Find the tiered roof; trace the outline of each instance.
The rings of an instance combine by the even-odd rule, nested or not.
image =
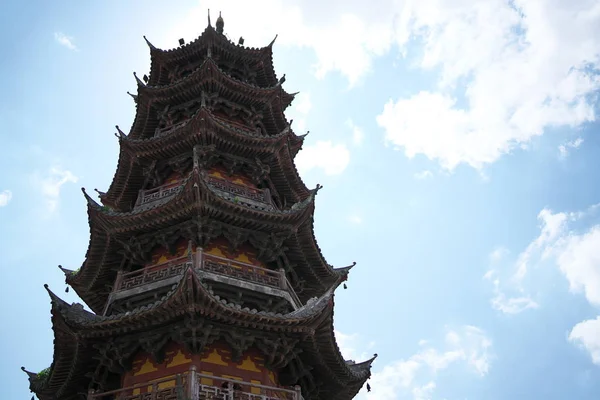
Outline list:
[[[180,279],[167,294],[153,303],[124,313],[107,316],[100,316],[85,310],[82,305],[75,303],[70,305],[62,300],[46,287],[50,295],[52,307],[52,326],[55,333],[54,350],[54,360],[46,380],[38,379],[37,374],[29,373],[31,386],[41,400],[60,398],[68,398],[75,395],[90,374],[97,368],[98,360],[116,371],[126,368],[128,359],[139,347],[139,343],[148,343],[143,336],[147,332],[161,332],[164,337],[155,338],[146,350],[157,358],[166,344],[172,341],[186,345],[190,351],[199,352],[204,347],[190,342],[181,321],[186,320],[202,325],[207,338],[203,345],[207,345],[221,337],[217,331],[226,330],[233,326],[242,328],[247,332],[253,332],[254,336],[246,337],[242,343],[235,342],[233,335],[224,338],[240,356],[245,350],[254,345],[266,349],[273,345],[272,340],[281,340],[281,333],[289,339],[290,350],[278,360],[279,352],[266,352],[267,362],[275,366],[284,367],[298,354],[298,362],[316,367],[313,376],[315,387],[325,389],[320,398],[335,399],[352,398],[370,375],[370,366],[374,358],[359,364],[346,362],[340,355],[333,333],[333,321],[334,291],[333,287],[319,298],[313,298],[301,308],[286,314],[273,313],[243,308],[213,294],[206,288],[193,268],[186,268]],[[125,338],[134,335],[143,335],[135,338],[130,346],[131,354],[123,353],[116,359],[103,359],[94,355],[94,350],[102,347],[101,343],[113,343],[121,339],[120,347],[127,347]],[[176,326],[164,331],[164,326]]]
[[[225,338],[237,355],[252,345],[262,349],[271,367],[281,369],[282,384],[301,383],[307,398],[328,399],[348,399],[354,396],[369,376],[372,359],[359,364],[343,360],[336,343],[333,328],[333,292],[346,278],[352,266],[335,269],[325,261],[314,235],[314,201],[318,188],[309,191],[300,177],[293,161],[305,137],[296,135],[283,114],[295,96],[285,92],[275,74],[272,59],[272,45],[258,49],[235,45],[209,24],[201,36],[193,42],[171,50],[161,50],[150,44],[151,72],[143,81],[137,78],[136,115],[128,136],[117,127],[120,146],[118,166],[108,191],[100,194],[102,206],[87,195],[90,240],[84,263],[77,272],[64,269],[66,280],[93,311],[88,313],[80,304],[68,305],[49,290],[52,306],[52,324],[55,335],[54,360],[46,379],[28,371],[32,389],[40,399],[71,399],[86,391],[91,379],[101,366],[119,374],[128,368],[128,358],[139,349],[139,342],[158,359],[165,344],[174,341],[186,345],[190,351],[197,352],[215,340]],[[187,267],[179,280],[167,294],[153,303],[119,314],[101,315],[125,257],[141,264],[154,247],[184,237],[198,246],[221,235],[237,243],[250,242],[266,260],[283,262],[304,306],[285,315],[242,308],[214,295],[201,281],[195,269]],[[213,186],[198,164],[197,149],[228,158],[229,162],[252,164],[261,174],[266,171],[280,205],[258,206],[236,201]],[[136,201],[141,190],[146,189],[149,173],[163,160],[185,157],[191,150],[193,167],[173,194],[142,207]],[[170,107],[184,112],[188,119],[167,127],[159,127],[159,112],[169,112]],[[239,342],[231,332],[231,326],[254,332],[253,340]],[[239,115],[243,123],[229,119],[226,115]],[[202,338],[190,331],[204,332]]]

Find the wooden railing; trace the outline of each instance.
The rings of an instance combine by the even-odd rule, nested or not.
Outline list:
[[[173,131],[185,125],[190,120],[184,120],[184,121],[171,125],[161,128],[157,127],[155,131],[155,137],[161,137],[165,136],[169,134]]]
[[[182,190],[183,186],[182,184],[167,184],[159,187],[147,190],[141,190],[138,196],[135,207],[146,205],[151,203],[165,198],[170,197],[178,193]]]
[[[301,303],[286,276],[284,270],[273,270],[203,252],[202,248],[197,248],[196,252],[191,255],[187,255],[158,264],[145,267],[141,269],[125,273],[119,272],[116,279],[113,292],[114,294],[171,278],[181,275],[188,264],[199,270],[260,285],[283,290],[289,294],[296,307],[300,307]]]
[[[146,267],[138,270],[118,275],[115,285],[116,291],[122,291],[173,277],[182,274],[186,266],[192,262],[188,256],[182,257]]]
[[[278,400],[282,399],[291,400],[303,400],[300,387],[296,385],[293,389],[270,386],[197,373],[196,366],[192,365],[188,371],[184,373],[115,390],[98,393],[92,390],[88,391],[87,400],[210,400]],[[202,383],[210,381],[210,384]]]

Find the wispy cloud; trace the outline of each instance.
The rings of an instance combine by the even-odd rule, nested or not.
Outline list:
[[[0,207],[3,207],[8,205],[12,198],[12,192],[9,190],[2,190],[4,191],[0,192]]]
[[[568,282],[571,292],[583,295],[591,306],[600,308],[600,252],[600,221],[598,221],[598,212],[600,204],[596,204],[584,211],[576,212],[555,212],[544,208],[537,217],[540,222],[540,233],[518,256],[515,262],[509,264],[510,275],[504,281],[504,290],[499,290],[500,282],[498,276],[502,269],[497,267],[487,272],[485,277],[494,283],[495,293],[492,304],[495,308],[507,313],[517,313],[537,306],[528,293],[534,289],[533,271],[542,265],[555,265]],[[600,364],[600,317],[580,322],[573,327],[567,339],[588,351],[594,363]],[[509,297],[504,294],[506,290],[513,290],[519,296]],[[526,278],[530,284],[525,285]]]
[[[34,179],[34,184],[41,193],[45,201],[48,213],[52,213],[55,212],[59,204],[60,194],[62,186],[68,183],[75,183],[79,180],[71,171],[63,169],[60,167],[54,166],[46,172],[42,174],[38,173],[34,174],[33,181]]]
[[[372,389],[370,393],[360,393],[368,400],[394,400],[400,398],[410,398],[411,395],[414,400],[429,399],[437,387],[436,377],[439,372],[458,364],[467,365],[472,372],[481,377],[487,375],[494,357],[492,350],[492,341],[482,329],[474,326],[467,325],[456,329],[448,329],[442,346],[436,347],[423,340],[419,342],[420,350],[408,358],[390,363],[377,371],[373,373],[370,383]]]
[[[79,50],[75,44],[72,42],[74,41],[73,37],[68,36],[61,32],[55,32],[54,35],[56,42],[65,47],[69,49],[74,51],[78,51]]]
[[[299,171],[305,173],[315,168],[322,169],[326,175],[337,175],[343,172],[349,163],[350,159],[350,152],[344,144],[335,144],[331,141],[317,141],[315,145],[306,146],[300,151],[295,160],[297,167]]]
[[[346,125],[351,129],[352,135],[352,143],[356,146],[361,146],[364,140],[364,131],[358,126],[350,119],[346,121]]]
[[[420,180],[428,179],[429,178],[433,177],[433,173],[431,171],[427,170],[423,170],[414,174],[414,178]]]
[[[584,140],[582,138],[578,138],[574,140],[566,143],[566,144],[561,145],[558,147],[559,151],[559,158],[563,159],[567,157],[570,151],[570,149],[576,149],[580,147]]]

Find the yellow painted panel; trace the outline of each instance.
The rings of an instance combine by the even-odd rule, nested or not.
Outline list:
[[[257,368],[256,363],[252,360],[250,356],[247,356],[238,368],[241,369],[249,371],[257,372],[261,372],[261,370]]]
[[[146,359],[144,364],[142,366],[138,372],[134,373],[134,376],[136,376],[148,373],[157,371],[158,369],[153,366],[149,359]]]
[[[210,172],[209,175],[210,176],[221,178],[223,178],[223,176],[221,172],[219,171],[214,170]]]
[[[138,388],[136,389],[134,389],[132,394],[135,395],[139,395],[140,393],[140,389]]]
[[[275,376],[273,372],[269,371],[268,375],[272,383],[275,383]]]
[[[218,353],[217,349],[213,349],[212,352],[202,359],[201,361],[214,364],[226,366],[228,365],[224,360],[223,362],[222,356]]]
[[[203,385],[214,386],[214,380],[209,378],[205,378],[203,377],[200,379],[200,383]],[[213,375],[213,373],[209,371],[202,371],[199,373],[206,375]]]
[[[260,388],[252,387],[250,389],[252,394],[257,394],[257,395],[261,394],[261,392]],[[257,384],[261,384],[261,382],[256,380],[251,380],[251,383]]]
[[[208,254],[212,254],[216,256],[225,257],[227,257],[223,253],[219,247],[214,247],[208,251],[207,252]]]
[[[184,364],[191,362],[191,358],[186,355],[180,350],[178,350],[176,355],[175,355],[170,363],[166,365],[167,368],[176,366]]]
[[[235,260],[246,263],[251,264],[252,262],[248,257],[246,253],[242,253],[236,257]]]

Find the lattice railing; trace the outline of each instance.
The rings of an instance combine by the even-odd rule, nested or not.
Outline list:
[[[191,261],[189,257],[185,256],[162,263],[143,268],[142,269],[122,274],[118,278],[115,287],[117,291],[128,290],[136,287],[174,277],[182,274],[184,269],[187,265],[191,265]]]
[[[120,293],[133,289],[179,276],[180,276],[188,265],[196,269],[214,274],[281,290],[287,292],[296,308],[303,306],[288,280],[283,270],[273,270],[203,252],[201,248],[197,248],[196,252],[191,255],[187,255],[158,264],[152,265],[133,271],[125,273],[118,271],[113,291],[105,307],[104,314],[108,311],[110,304],[114,299],[129,295]]]
[[[286,388],[263,385],[239,380],[235,380],[197,373],[195,366],[191,366],[189,371],[178,375],[107,392],[97,393],[91,389],[88,393],[87,400],[282,400],[303,400],[299,385],[293,388]]]
[[[156,128],[155,133],[155,137],[161,137],[165,136],[169,134],[173,131],[187,124],[188,120],[186,120],[181,122],[161,128]]]
[[[273,206],[270,197],[270,193],[268,189],[259,189],[246,186],[228,181],[224,179],[220,179],[212,176],[207,176],[207,182],[214,188],[230,195],[234,198],[238,197],[251,200],[256,202],[263,203],[268,206]]]
[[[267,269],[250,264],[229,259],[205,253],[202,253],[199,259],[199,268],[206,271],[247,281],[277,288],[284,288],[284,279],[286,279],[282,272]]]
[[[179,185],[168,184],[153,189],[145,190],[140,191],[137,202],[136,203],[136,207],[143,206],[154,202],[160,200],[170,197],[178,193],[183,189],[183,185],[179,184]]]

